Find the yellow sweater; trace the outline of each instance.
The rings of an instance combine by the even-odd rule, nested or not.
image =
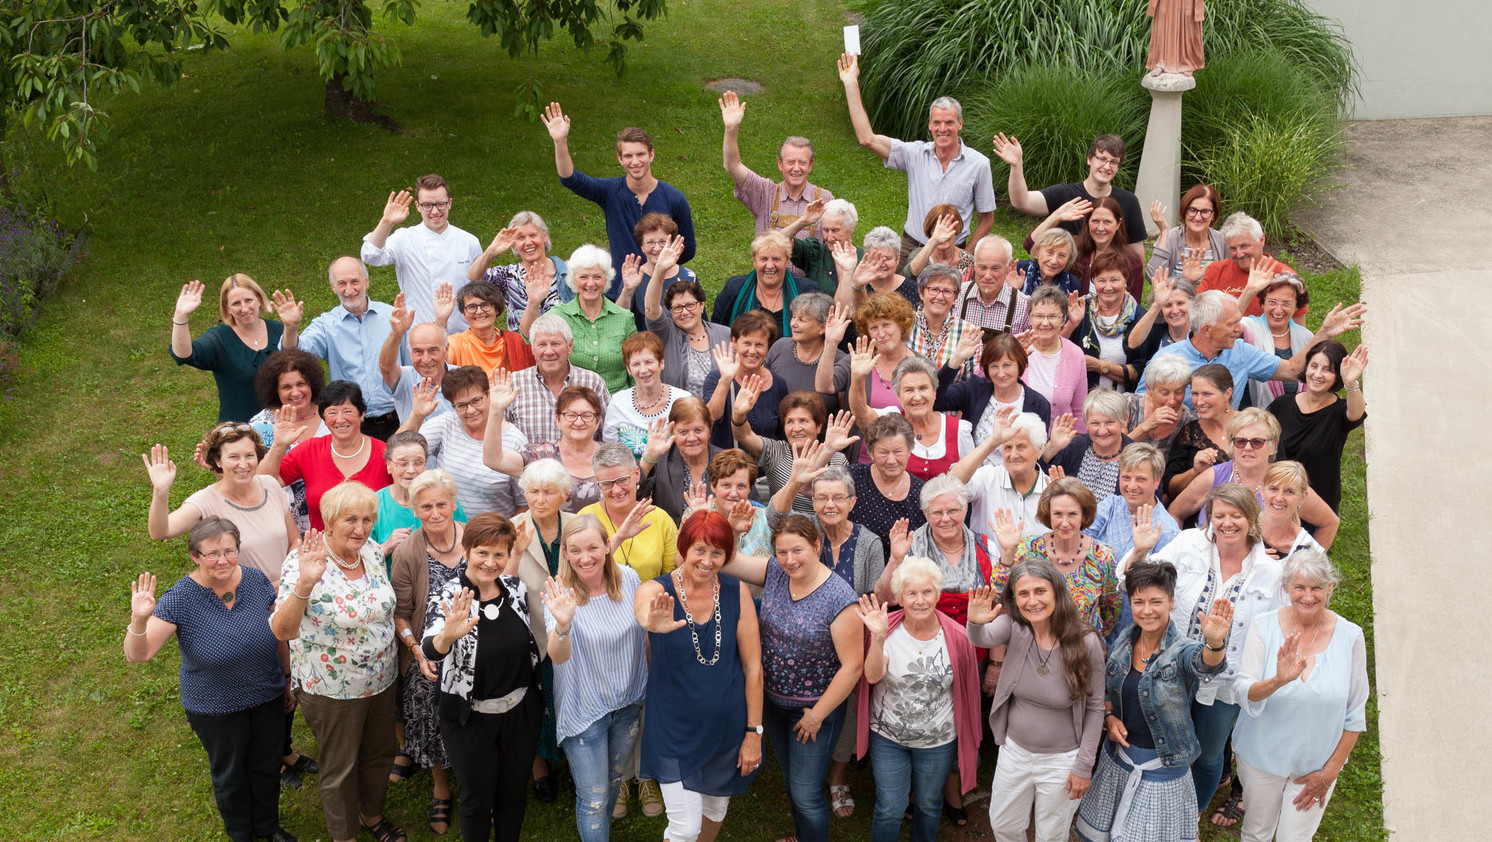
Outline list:
[[[613,555],[614,561],[632,569],[643,583],[674,570],[676,566],[678,528],[669,515],[660,508],[656,508],[643,518],[643,523],[652,525],[633,537],[623,542]],[[590,514],[596,516],[606,529],[608,539],[618,528],[608,516],[603,501],[584,507],[579,514]]]

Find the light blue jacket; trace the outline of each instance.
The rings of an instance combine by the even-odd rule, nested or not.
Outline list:
[[[1191,715],[1192,703],[1202,675],[1215,675],[1223,671],[1226,661],[1210,667],[1202,661],[1203,642],[1187,640],[1174,623],[1169,623],[1156,658],[1141,675],[1138,688],[1141,711],[1150,728],[1156,751],[1165,767],[1188,766],[1199,756],[1200,750]],[[1106,668],[1106,697],[1113,710],[1119,710],[1123,684],[1131,668],[1133,644],[1141,630],[1132,624],[1122,629],[1111,647]]]

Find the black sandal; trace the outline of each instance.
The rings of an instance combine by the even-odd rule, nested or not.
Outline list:
[[[428,822],[432,833],[443,836],[450,829],[452,814],[451,809],[454,802],[451,798],[437,798],[432,798],[428,816]],[[436,829],[436,824],[445,824],[445,829]]]
[[[403,751],[396,753],[396,758],[392,766],[390,773],[390,782],[399,782],[407,780],[413,776],[416,772],[417,768],[411,756]],[[399,757],[409,761],[407,765],[398,762]]]
[[[1216,827],[1231,828],[1237,825],[1243,816],[1244,811],[1241,804],[1241,795],[1234,793],[1211,815],[1211,823]]]
[[[968,824],[968,813],[966,808],[961,806],[955,807],[945,800],[943,807],[943,817],[959,827],[966,827]]]
[[[404,831],[384,817],[374,825],[366,825],[359,817],[359,823],[363,830],[369,832],[380,842],[407,842],[407,837]]]

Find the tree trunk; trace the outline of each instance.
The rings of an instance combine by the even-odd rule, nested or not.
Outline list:
[[[325,83],[324,109],[327,114],[352,120],[357,122],[377,125],[391,132],[399,132],[399,126],[392,118],[379,112],[375,103],[358,98],[344,86],[345,73],[337,73]]]

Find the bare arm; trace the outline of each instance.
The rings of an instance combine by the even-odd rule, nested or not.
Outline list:
[[[189,358],[192,353],[192,339],[190,331],[190,317],[200,305],[205,287],[200,281],[193,280],[183,285],[174,309],[172,318],[173,326],[170,339],[171,352],[178,358]]]
[[[568,133],[570,129],[570,120],[563,112],[559,104],[552,101],[541,115],[541,119],[549,133],[554,144],[555,162],[558,175],[562,179],[570,177],[574,172],[574,167],[568,147]]]
[[[1028,189],[1023,169],[1023,150],[1017,138],[1000,133],[994,137],[994,154],[1009,165],[1009,173],[1007,187],[1011,205],[1017,210],[1030,216],[1044,216],[1049,213],[1046,200],[1042,193]]]
[[[1302,520],[1315,526],[1316,531],[1313,537],[1326,551],[1330,549],[1340,526],[1340,518],[1320,496],[1314,489],[1307,489],[1306,499],[1302,506],[1300,515]]]
[[[726,91],[719,101],[724,130],[723,135],[723,166],[738,186],[751,175],[750,169],[743,165],[740,157],[738,139],[740,126],[744,117],[745,104],[741,102],[734,91]]]
[[[1199,512],[1207,495],[1212,489],[1214,468],[1208,468],[1198,472],[1181,493],[1169,505],[1168,510],[1179,525]]]
[[[839,75],[844,87],[850,116],[858,142],[861,146],[874,152],[884,161],[890,156],[892,145],[892,138],[875,133],[863,104],[858,82],[859,72],[858,57],[847,53],[842,55],[839,61]]]
[[[412,324],[414,313],[406,307],[403,292],[396,294],[394,305],[394,309],[390,315],[390,329],[381,347],[378,361],[380,372],[387,387],[392,390],[398,385],[403,373],[399,358],[399,351],[406,333]]]
[[[855,688],[861,677],[865,653],[863,641],[863,625],[851,607],[846,607],[831,624],[830,632],[841,665],[819,699],[804,715],[811,714],[820,722],[843,702]]]
[[[508,373],[500,369],[495,369],[490,376],[491,384],[489,388],[489,414],[483,440],[483,464],[490,469],[515,477],[520,476],[526,466],[521,454],[504,449],[502,438],[506,412],[515,399]]]
[[[1291,382],[1299,380],[1306,366],[1309,349],[1322,341],[1335,338],[1343,333],[1356,329],[1362,325],[1366,304],[1359,302],[1345,307],[1339,303],[1332,308],[1311,340],[1297,353],[1288,360],[1281,363],[1270,379]]]
[[[992,231],[994,218],[994,211],[986,211],[982,212],[977,212],[977,224],[971,235],[966,241],[966,247],[972,252],[973,246],[981,239]]]

